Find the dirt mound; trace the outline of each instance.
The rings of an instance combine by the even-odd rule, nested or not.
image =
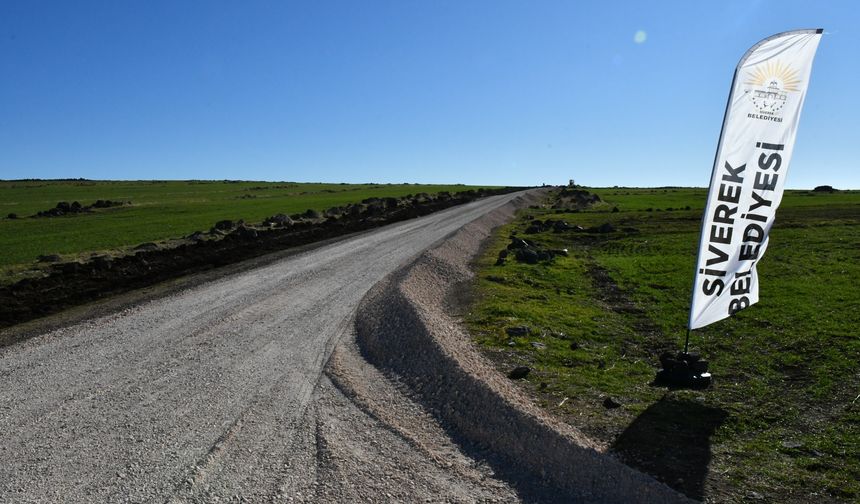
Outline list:
[[[436,248],[420,256],[416,261],[391,275],[369,292],[359,307],[356,323],[356,341],[365,359],[404,385],[425,408],[468,443],[488,449],[502,457],[508,465],[526,470],[582,502],[690,502],[687,498],[648,476],[631,469],[605,453],[605,449],[571,427],[549,417],[532,404],[517,389],[474,349],[469,336],[451,315],[454,299],[473,276],[469,264],[492,229],[508,220],[516,207],[512,204],[490,214],[467,226]],[[520,205],[534,203],[521,200]]]
[[[569,210],[580,210],[588,208],[601,201],[599,196],[588,191],[580,189],[568,188],[562,188],[558,193],[556,202],[553,204],[553,208]]]
[[[131,204],[131,201],[127,202],[107,200],[98,200],[91,205],[83,205],[76,200],[71,203],[65,202],[58,202],[54,208],[38,212],[34,217],[57,217],[67,215],[71,215],[91,212],[95,209],[102,209]]]

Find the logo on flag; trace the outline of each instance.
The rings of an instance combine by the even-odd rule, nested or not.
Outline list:
[[[788,93],[797,92],[800,88],[801,81],[798,77],[798,72],[789,66],[779,61],[769,61],[759,65],[747,74],[747,80],[743,83],[748,87],[743,91],[760,114],[752,114],[748,117],[777,122],[782,122],[781,113],[785,106],[788,98]]]

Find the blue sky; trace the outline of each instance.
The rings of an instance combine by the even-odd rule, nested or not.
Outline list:
[[[434,182],[530,185],[574,180],[587,185],[707,186],[733,68],[746,49],[765,36],[788,29],[825,27],[826,34],[819,47],[788,180],[789,188],[828,184],[844,188],[860,188],[856,149],[860,111],[860,7],[855,2],[763,1],[605,2],[469,0],[317,1],[75,1],[3,0],[0,4],[0,178],[189,179],[237,179],[352,182]]]

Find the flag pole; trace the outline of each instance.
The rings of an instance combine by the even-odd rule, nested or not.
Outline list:
[[[684,347],[684,354],[688,354],[688,350],[689,340],[691,330],[688,328],[686,332],[686,335]]]
[[[714,180],[714,175],[718,169],[717,164],[719,160],[722,147],[731,104],[734,93],[735,86],[739,70],[746,58],[748,51],[738,63],[735,69],[725,107],[724,116],[712,166],[712,170],[708,186],[708,192],[704,209],[703,208],[700,229],[700,236],[697,251],[690,297],[690,304],[687,329],[683,353],[688,355],[689,340],[693,316],[692,310],[695,296],[697,271],[698,265],[701,258],[702,245],[705,238],[705,231],[704,227],[707,219],[707,209],[709,209],[712,192],[710,187]]]
[[[690,297],[690,308],[683,352],[677,356],[677,360],[668,359],[661,363],[663,367],[657,376],[657,381],[666,381],[684,384],[686,386],[695,386],[699,388],[705,388],[710,385],[711,379],[707,372],[699,373],[692,372],[690,367],[693,363],[693,358],[689,353],[689,342],[693,317],[692,311],[697,282],[698,265],[701,257],[702,245],[705,239],[705,226],[707,218],[707,211],[709,207],[712,194],[711,187],[714,181],[714,176],[718,169],[717,164],[719,160],[723,144],[731,104],[734,93],[737,77],[741,66],[746,58],[746,53],[738,63],[734,71],[729,93],[727,99],[719,138],[715,153],[705,206],[702,212],[699,241],[697,251]],[[703,361],[704,369],[707,370],[707,362]]]
[[[694,272],[690,296],[690,308],[683,352],[674,357],[666,354],[661,356],[661,363],[662,369],[656,374],[655,383],[683,384],[687,386],[695,384],[702,388],[707,387],[710,383],[710,375],[705,372],[706,378],[700,378],[694,383],[693,376],[690,371],[691,359],[689,353],[689,341],[693,316],[692,312],[696,286],[696,276],[705,234],[704,229],[711,197],[710,187],[713,181],[721,151],[731,103],[739,69],[744,60],[743,57],[735,69],[727,100],[718,143],[715,153],[705,206],[703,210],[700,228],[700,235],[694,268]]]

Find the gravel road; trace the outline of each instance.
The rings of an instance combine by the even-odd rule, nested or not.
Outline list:
[[[511,486],[452,445],[436,446],[431,455],[356,406],[322,373],[335,344],[352,331],[356,306],[370,287],[406,261],[469,222],[517,198],[516,193],[489,198],[360,235],[102,316],[43,334],[0,351],[0,502],[358,502],[476,502],[521,500]],[[446,470],[454,460],[462,470]]]

